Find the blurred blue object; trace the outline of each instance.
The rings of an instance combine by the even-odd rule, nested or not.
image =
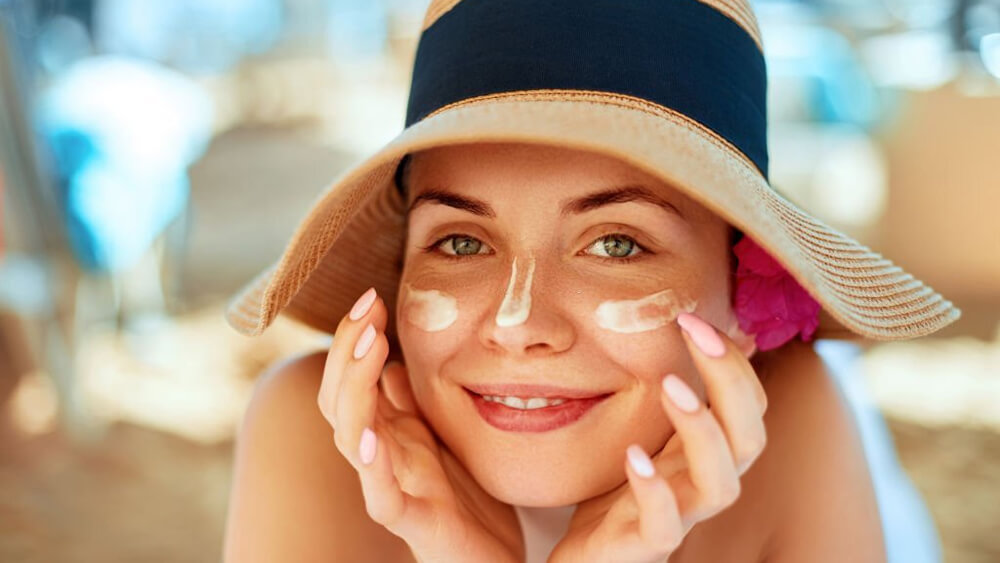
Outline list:
[[[213,111],[210,98],[199,86],[180,73],[143,60],[114,56],[84,58],[56,77],[38,101],[36,121],[40,136],[50,146],[59,185],[60,205],[65,217],[73,249],[83,268],[93,271],[120,271],[133,265],[147,250],[164,228],[185,209],[189,194],[187,167],[203,153],[212,135]]]
[[[784,23],[762,24],[769,79],[799,80],[807,94],[805,106],[809,108],[808,121],[824,123],[850,123],[865,129],[873,128],[884,117],[880,102],[879,92],[846,37],[836,31],[818,24]]]
[[[279,37],[283,22],[283,2],[276,0],[103,0],[98,3],[96,34],[95,40],[101,51],[129,55],[166,63],[188,72],[220,72],[232,67],[247,54],[258,54],[267,51]]]
[[[816,342],[816,350],[830,369],[852,412],[861,436],[878,503],[889,563],[940,563],[942,559],[940,538],[931,516],[920,494],[900,466],[895,446],[880,410],[870,397],[858,368],[860,349],[856,344],[844,341],[820,340]]]
[[[388,38],[388,16],[386,7],[381,1],[371,0],[327,0],[328,8],[328,45],[330,54],[334,59],[346,62],[357,59],[371,59],[382,54]]]

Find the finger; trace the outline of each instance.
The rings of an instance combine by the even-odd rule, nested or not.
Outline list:
[[[695,492],[693,497],[679,496],[682,516],[698,521],[714,514],[735,501],[740,492],[740,481],[726,437],[715,416],[697,397],[688,385],[675,375],[671,374],[664,378],[661,395],[661,401],[681,440],[684,456],[688,462],[690,480]]]
[[[407,477],[407,453],[394,436],[390,425],[383,426],[379,425],[375,429],[377,444],[374,458],[371,464],[360,466],[359,473],[367,512],[371,518],[395,534],[417,544],[435,542],[437,530],[426,525],[435,518],[433,505],[420,496],[427,494],[419,488],[427,484],[423,482],[414,482],[416,493],[408,493],[404,483],[400,481],[397,471],[401,470],[403,477]],[[419,476],[409,475],[411,481]]]
[[[401,362],[390,361],[383,370],[381,378],[384,392],[392,403],[398,410],[412,414],[417,414],[417,409],[416,402],[411,389],[407,369]]]
[[[336,396],[348,362],[351,357],[354,345],[369,321],[377,328],[384,329],[388,314],[380,299],[374,292],[372,287],[359,298],[351,312],[357,311],[359,303],[371,302],[367,310],[356,320],[352,319],[349,313],[342,318],[333,337],[326,359],[323,376],[317,400],[321,411],[335,429],[334,413],[336,402]]]
[[[670,486],[656,470],[651,460],[640,446],[634,444],[628,447],[626,454],[626,471],[639,511],[638,518],[639,522],[638,529],[640,543],[651,552],[652,556],[661,555],[665,556],[677,549],[684,536],[683,525],[676,499]]]
[[[706,322],[692,314],[682,321],[682,335],[706,386],[711,411],[722,427],[739,474],[743,473],[762,452],[766,444],[766,431],[763,418],[766,407],[766,395],[752,367],[734,342]],[[714,357],[703,352],[706,345],[709,350],[725,347],[726,353],[720,357]],[[703,344],[706,339],[715,340],[716,344]]]
[[[393,526],[405,512],[407,499],[395,477],[391,457],[384,441],[379,439],[377,433],[381,429],[377,429],[371,433],[374,451],[374,458],[370,464],[362,464],[358,469],[367,511],[370,517],[375,521],[385,526]]]
[[[388,354],[388,340],[385,334],[369,324],[359,337],[357,350],[361,357],[357,358],[353,356],[349,359],[336,395],[333,415],[336,429],[335,440],[344,455],[357,467],[358,453],[362,431],[366,427],[373,427],[375,420],[377,403],[380,392],[377,383]]]
[[[712,404],[715,398],[712,393],[719,385],[712,385],[714,379],[730,384],[739,384],[749,388],[750,392],[758,403],[762,414],[767,409],[767,397],[759,377],[742,350],[730,337],[700,317],[692,313],[682,312],[677,316],[677,322],[696,367],[704,377],[709,396],[708,403]],[[721,366],[729,366],[729,370],[723,370]],[[720,377],[711,378],[712,374]]]

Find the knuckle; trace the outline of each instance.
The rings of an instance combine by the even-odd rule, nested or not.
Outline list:
[[[729,485],[724,488],[722,492],[722,499],[723,501],[722,506],[728,506],[734,503],[740,496],[742,487],[739,478],[733,478],[729,483]]]
[[[675,551],[681,542],[674,533],[655,534],[653,538],[646,538],[644,543],[649,550],[659,553],[669,553]]]
[[[388,338],[384,331],[378,330],[373,346],[374,350],[382,362],[388,356],[389,348]]]
[[[366,511],[368,515],[371,519],[377,523],[384,525],[388,523],[388,518],[384,511],[377,506],[370,502],[366,502]]]
[[[329,405],[331,403],[323,395],[317,396],[317,405],[321,413],[327,421],[332,423],[332,410]]]
[[[343,334],[345,328],[350,321],[348,314],[344,314],[341,318],[334,333],[333,340],[335,343],[338,339],[338,336]]]
[[[741,486],[738,479],[732,479],[725,484],[721,485],[714,491],[714,495],[708,503],[712,513],[716,513],[734,503],[741,493]]]
[[[768,398],[766,393],[762,387],[758,383],[755,386],[755,395],[757,400],[758,408],[762,414],[766,412],[768,407]]]
[[[756,432],[751,436],[747,437],[743,442],[742,446],[738,452],[738,459],[742,461],[746,461],[754,459],[765,449],[767,442],[766,435],[762,432]]]
[[[373,521],[388,528],[393,527],[397,519],[397,515],[391,512],[387,507],[381,506],[378,503],[366,502],[366,512]]]
[[[672,533],[667,535],[667,540],[665,543],[665,550],[672,553],[677,550],[680,546],[684,539],[684,535],[681,529],[677,528]]]
[[[337,448],[344,456],[346,458],[351,459],[351,450],[349,446],[345,443],[346,439],[346,432],[338,432],[334,431],[334,441]]]

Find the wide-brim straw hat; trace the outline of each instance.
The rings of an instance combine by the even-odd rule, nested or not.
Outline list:
[[[331,334],[359,296],[372,285],[394,312],[402,261],[405,230],[405,201],[396,185],[398,165],[406,154],[437,146],[475,142],[514,142],[550,144],[608,154],[664,180],[728,221],[772,255],[822,306],[815,338],[908,339],[933,333],[960,318],[960,309],[884,257],[796,206],[771,187],[767,175],[766,112],[766,73],[762,43],[755,15],[745,0],[433,0],[428,7],[417,48],[405,126],[398,135],[373,154],[345,170],[321,192],[279,258],[230,298],[224,314],[229,324],[244,335],[259,335],[281,314]],[[387,337],[395,339],[394,320],[390,314]]]

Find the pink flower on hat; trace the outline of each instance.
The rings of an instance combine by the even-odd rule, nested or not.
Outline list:
[[[734,298],[734,307],[740,326],[744,333],[755,335],[755,341],[759,350],[767,350],[779,347],[799,334],[802,341],[810,341],[818,325],[819,304],[779,263],[746,235],[733,248],[738,260]]]

